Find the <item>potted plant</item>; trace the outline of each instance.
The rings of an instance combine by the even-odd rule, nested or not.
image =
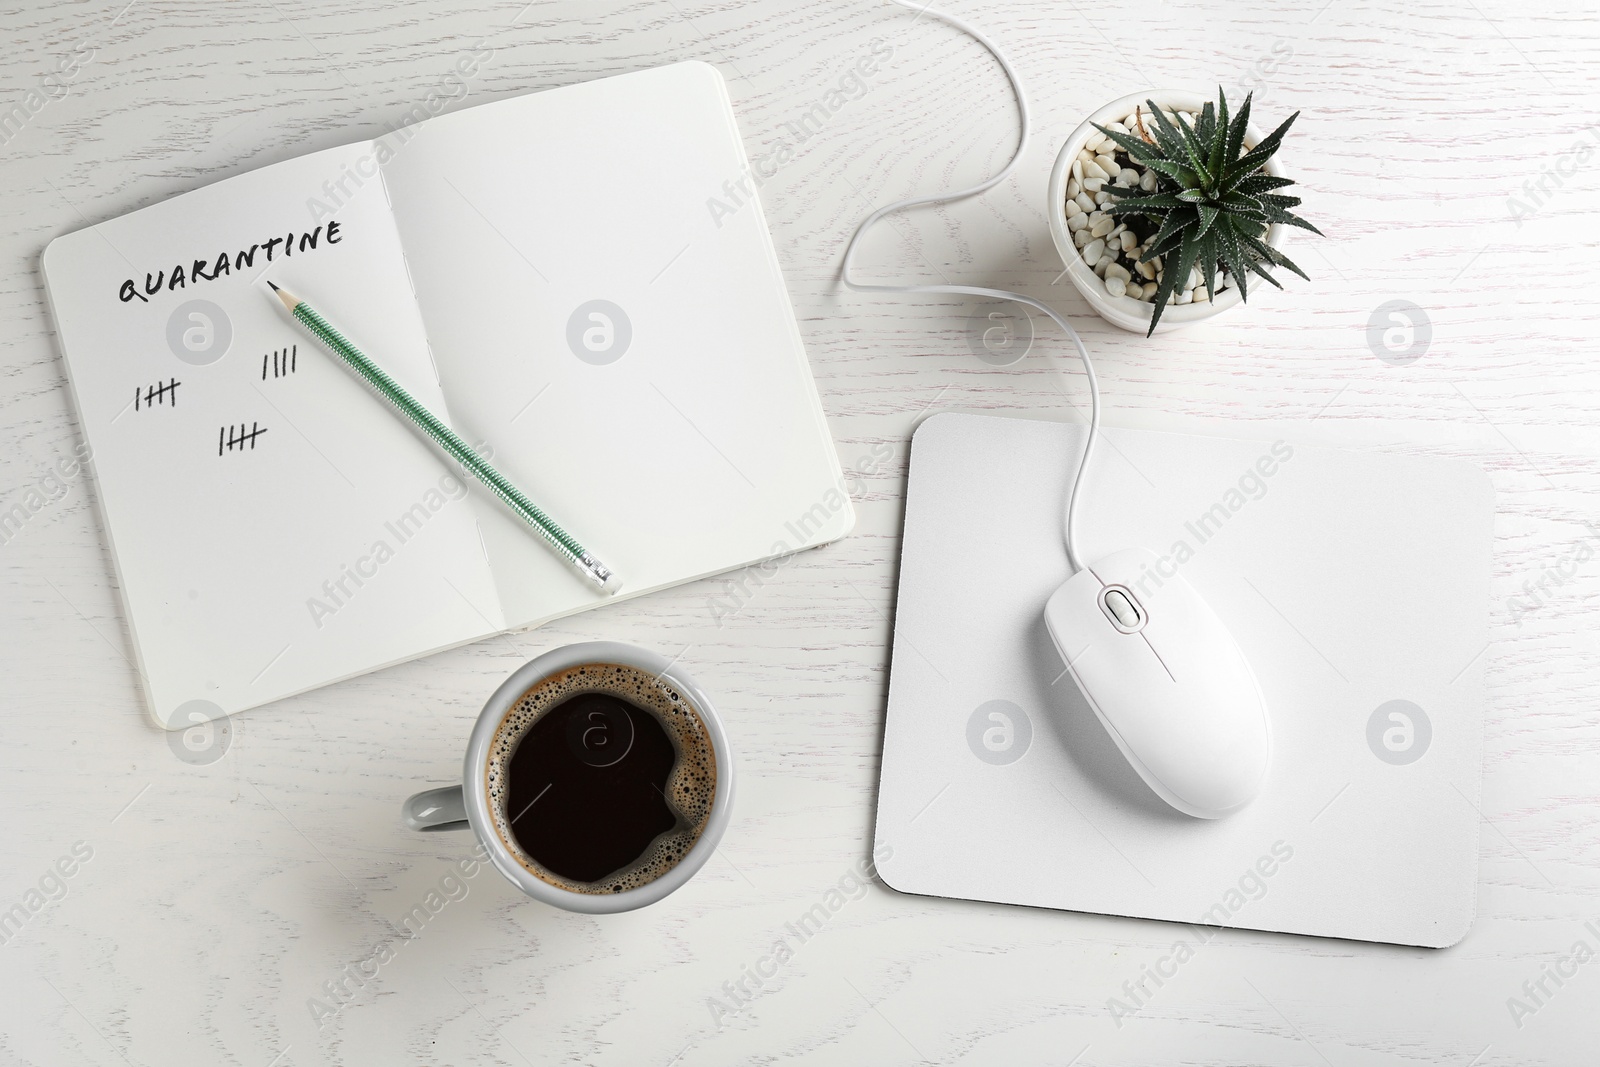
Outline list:
[[[1252,273],[1281,289],[1270,268],[1281,267],[1307,277],[1281,250],[1286,226],[1321,232],[1289,210],[1301,201],[1278,191],[1294,183],[1283,175],[1274,156],[1295,115],[1265,137],[1250,123],[1251,97],[1231,116],[1221,89],[1215,103],[1178,90],[1135,94],[1106,105],[1079,126],[1060,152],[1049,184],[1051,232],[1072,281],[1097,312],[1118,327],[1147,333],[1181,328],[1221,313],[1247,298]]]

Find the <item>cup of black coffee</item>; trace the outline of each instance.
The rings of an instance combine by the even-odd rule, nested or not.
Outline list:
[[[621,912],[656,902],[684,884],[714,852],[730,816],[734,766],[723,726],[707,695],[676,664],[646,650],[611,642],[592,642],[563,647],[532,660],[510,676],[490,698],[471,732],[461,784],[416,794],[405,802],[403,816],[413,830],[472,829],[496,868],[529,896],[569,910],[591,913]]]

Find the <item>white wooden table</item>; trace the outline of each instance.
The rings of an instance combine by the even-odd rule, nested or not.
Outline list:
[[[1589,529],[1600,485],[1600,392],[1594,295],[1600,287],[1600,145],[1592,80],[1600,26],[1580,2],[1386,5],[1364,0],[955,2],[1013,52],[1039,125],[1017,177],[980,201],[914,213],[879,229],[863,257],[878,276],[1018,287],[1073,314],[1098,357],[1109,423],[1464,456],[1487,467],[1499,492],[1478,919],[1465,943],[1441,952],[1225,931],[1132,1019],[1113,1022],[1106,1001],[1181,933],[1179,926],[901,896],[874,883],[721,1025],[707,1006],[870,849],[908,434],[923,411],[946,407],[1077,417],[1084,381],[1046,326],[1022,363],[992,367],[970,353],[963,300],[849,295],[835,280],[844,240],[870,205],[974,181],[1006,160],[1016,128],[1008,89],[986,54],[946,25],[879,2],[343,2],[24,1],[0,12],[0,510],[32,501],[0,548],[3,704],[0,908],[27,912],[0,945],[0,1064],[598,1063],[1540,1064],[1595,1062],[1600,963],[1562,964],[1577,941],[1599,951],[1600,743],[1600,654],[1588,613],[1600,596],[1600,537]],[[37,266],[52,236],[273,161],[385,132],[430,97],[448,109],[692,57],[725,73],[752,153],[792,142],[795,154],[761,193],[843,463],[861,468],[854,536],[791,562],[718,626],[712,580],[380,673],[238,717],[223,758],[202,766],[179,759],[140,708],[126,623],[87,480],[50,473],[79,441]],[[687,889],[647,911],[597,920],[533,905],[492,872],[458,883],[414,940],[395,942],[395,923],[442,885],[469,839],[406,833],[397,805],[418,784],[450,781],[480,701],[515,664],[558,644],[603,636],[676,654],[719,699],[739,747],[744,789],[721,852]],[[1210,326],[1150,341],[1102,325],[1065,283],[1043,219],[1044,182],[1060,140],[1099,103],[1152,85],[1255,91],[1261,123],[1305,109],[1282,157],[1329,239],[1291,246],[1312,277]],[[1368,317],[1390,299],[1415,302],[1432,329],[1426,353],[1406,367],[1375,358]],[[893,48],[874,77],[800,141],[790,127],[875,46]],[[475,48],[492,54],[472,79],[451,76],[455,60]],[[1538,1008],[1514,1019],[1511,996]]]

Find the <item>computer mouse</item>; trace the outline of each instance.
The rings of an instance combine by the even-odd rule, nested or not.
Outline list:
[[[1142,548],[1110,554],[1076,573],[1051,595],[1045,607],[1046,626],[1065,667],[1122,753],[1148,786],[1170,806],[1188,815],[1208,819],[1221,818],[1247,805],[1262,790],[1271,758],[1271,723],[1265,701],[1252,669],[1223,621],[1171,563]]]

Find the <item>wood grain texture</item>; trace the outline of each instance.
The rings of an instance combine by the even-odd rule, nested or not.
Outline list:
[[[0,146],[0,509],[42,483],[78,440],[37,266],[50,237],[261,165],[388,130],[434,91],[452,108],[693,57],[726,75],[751,153],[795,141],[794,156],[761,192],[843,464],[863,466],[854,536],[790,561],[720,625],[709,604],[725,584],[711,580],[382,672],[239,717],[231,751],[209,767],[180,762],[140,709],[127,632],[90,485],[78,476],[0,547],[0,668],[5,679],[0,910],[22,900],[79,841],[94,854],[0,951],[0,1064],[729,1063],[1568,1065],[1592,1061],[1600,1032],[1600,963],[1580,967],[1518,1024],[1506,1007],[1600,919],[1600,648],[1589,613],[1600,600],[1600,558],[1590,558],[1600,473],[1600,366],[1596,362],[1600,168],[1592,85],[1600,25],[1582,2],[1298,0],[1149,4],[1123,0],[954,0],[1010,50],[1030,92],[1037,132],[1015,177],[980,200],[911,212],[880,227],[862,251],[870,275],[1019,288],[1072,314],[1097,357],[1109,423],[1467,457],[1488,468],[1499,494],[1478,921],[1464,944],[1439,952],[1226,931],[1211,941],[1132,1018],[1114,1022],[1106,1002],[1187,930],[1181,926],[901,896],[876,884],[844,907],[720,1027],[707,1006],[869,849],[909,432],[931,407],[1080,417],[1084,381],[1046,325],[1022,363],[993,368],[969,353],[966,300],[848,294],[836,281],[844,241],[871,205],[969,183],[1003,165],[1015,141],[1014,106],[982,49],[941,23],[884,3],[704,0],[484,2],[91,0],[0,9],[0,111],[20,102],[82,44],[93,56]],[[720,855],[682,892],[645,912],[596,920],[532,905],[491,872],[476,876],[319,1028],[306,1002],[377,950],[468,850],[462,836],[407,834],[396,805],[418,785],[450,781],[479,703],[509,670],[539,651],[589,637],[631,641],[676,655],[719,700],[737,744],[744,789]],[[1311,275],[1214,324],[1148,341],[1103,325],[1065,283],[1042,216],[1045,181],[1060,141],[1101,102],[1146,87],[1256,89],[1263,121],[1305,109],[1282,156],[1327,237],[1288,247]],[[1380,362],[1367,345],[1368,316],[1389,299],[1413,300],[1431,320],[1432,347],[1406,368]],[[802,143],[786,127],[838,82],[878,37],[894,49],[869,86]],[[478,46],[494,54],[462,88],[447,80],[455,59]],[[1515,606],[1551,570],[1533,611]]]

